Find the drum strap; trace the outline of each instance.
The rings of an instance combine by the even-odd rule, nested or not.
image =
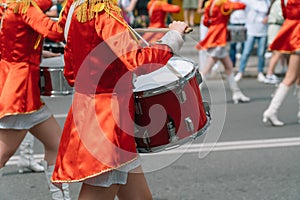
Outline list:
[[[75,8],[80,5],[84,3],[85,0],[78,0],[80,1],[73,2],[69,10],[66,21],[64,32],[64,36],[66,41],[67,41],[67,38],[68,34],[71,21],[71,19],[73,15]]]
[[[212,11],[214,6],[216,2],[216,0],[213,0],[210,7],[209,14],[211,17],[212,15]]]
[[[4,10],[1,17],[0,26],[0,32],[2,29],[2,25],[4,20],[4,16],[7,8],[9,6],[5,3],[1,3],[0,6],[4,7]]]

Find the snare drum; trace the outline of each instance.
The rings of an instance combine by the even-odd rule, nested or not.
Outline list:
[[[241,25],[228,25],[227,28],[227,41],[230,42],[235,43],[240,42],[244,42],[246,40],[247,34],[247,30],[245,26]]]
[[[134,94],[135,102],[135,139],[138,151],[143,153],[150,152],[158,152],[166,149],[173,148],[192,140],[206,132],[210,121],[208,107],[203,103],[199,88],[201,75],[197,76],[195,64],[191,60],[174,57],[169,60],[167,65],[151,73],[137,77],[135,84]]]
[[[46,96],[57,96],[68,95],[73,93],[73,87],[69,86],[63,74],[64,68],[64,63],[63,56],[59,56],[57,57],[47,58],[43,59],[40,65],[40,83],[41,95]]]

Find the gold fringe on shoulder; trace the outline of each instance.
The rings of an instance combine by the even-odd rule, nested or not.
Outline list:
[[[5,1],[5,2],[1,0],[1,4],[4,3],[6,3],[9,7],[11,4],[14,12],[14,13],[18,13],[23,14],[27,12],[27,11],[31,4],[32,5],[37,8],[40,9],[36,2],[35,2],[32,0],[9,0]]]
[[[76,13],[77,19],[80,22],[85,22],[90,20],[94,18],[96,13],[103,11],[103,10],[108,13],[111,13],[111,11],[115,11],[120,17],[121,15],[121,9],[118,7],[117,0],[75,0],[74,3],[78,3],[78,8],[79,8]]]
[[[127,23],[120,19],[122,16],[121,8],[118,5],[118,0],[74,0],[75,5],[77,4],[78,9],[76,12],[76,16],[78,21],[82,23],[86,22],[95,18],[97,12],[98,13],[104,11],[129,30],[131,34],[137,43],[138,43],[138,39],[137,38]],[[115,14],[116,12],[117,16]]]

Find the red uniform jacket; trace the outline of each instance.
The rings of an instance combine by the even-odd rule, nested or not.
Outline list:
[[[245,8],[245,4],[238,2],[232,2],[228,0],[215,0],[215,4],[212,8],[212,2],[214,1],[208,1],[210,2],[206,3],[207,6],[205,10],[204,17],[204,22],[203,20],[204,25],[208,27],[208,31],[205,38],[196,45],[196,48],[199,50],[206,49],[219,46],[226,46],[226,42],[227,26],[231,12],[234,10],[240,9],[244,9]]]
[[[76,8],[72,17],[67,38],[67,44],[65,48],[65,69],[64,74],[69,83],[75,87],[75,92],[72,104],[65,123],[58,154],[56,164],[52,178],[53,182],[75,182],[87,179],[117,168],[136,159],[137,158],[136,147],[134,137],[134,105],[132,100],[133,82],[132,73],[141,74],[163,67],[173,54],[167,45],[156,45],[151,47],[141,48],[139,44],[135,41],[124,20],[119,14],[117,7],[113,6],[107,9],[100,4],[95,9],[99,8],[92,19],[83,22],[77,19],[81,6]],[[69,0],[63,12],[67,12],[72,2]]]
[[[40,98],[40,91],[39,87],[40,71],[39,65],[41,60],[42,44],[42,38],[47,37],[55,41],[59,41],[63,40],[63,34],[62,30],[58,25],[45,15],[41,9],[46,10],[51,6],[51,1],[45,0],[46,1],[40,1],[32,2],[26,12],[22,13],[21,10],[23,8],[21,4],[18,14],[14,12],[14,9],[19,3],[11,3],[4,13],[4,18],[1,33],[1,53],[2,53],[0,65],[0,118],[9,115],[21,114],[33,112],[39,109],[43,104]]]

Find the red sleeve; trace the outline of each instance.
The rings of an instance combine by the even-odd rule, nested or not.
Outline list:
[[[171,4],[166,3],[161,5],[163,11],[171,13],[178,13],[180,10],[180,6],[176,5],[173,5]]]
[[[26,13],[22,14],[22,17],[25,23],[26,23],[36,31],[44,37],[46,37],[52,40],[57,42],[59,41],[63,41],[63,31],[58,25],[58,23],[53,21],[47,16],[39,9],[33,6],[30,6],[27,11]]]
[[[246,7],[244,3],[238,2],[232,2],[228,1],[228,2],[223,4],[223,8],[225,12],[236,10],[242,9],[246,9],[244,8]]]
[[[43,12],[44,12],[51,8],[52,4],[52,1],[50,0],[34,0]]]
[[[132,71],[135,70],[135,73],[139,74],[147,73],[151,71],[155,70],[166,64],[169,59],[173,56],[171,49],[166,45],[155,45],[143,48],[133,39],[132,34],[127,28],[112,17],[104,16],[103,15],[108,15],[104,12],[102,16],[98,17],[96,21],[96,29],[99,35],[108,45],[121,61],[126,65],[127,69]],[[139,69],[136,68],[139,67]]]

